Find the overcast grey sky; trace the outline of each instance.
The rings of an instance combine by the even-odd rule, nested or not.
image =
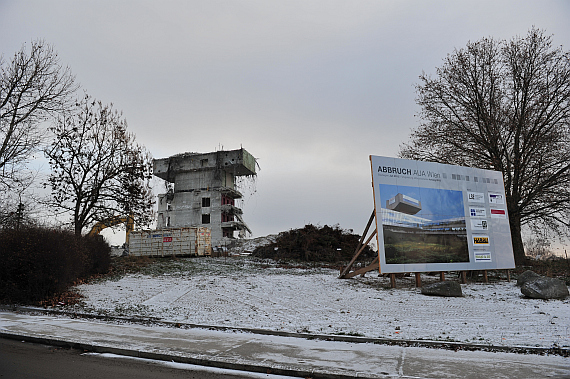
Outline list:
[[[369,155],[395,156],[417,123],[414,85],[422,71],[433,72],[447,54],[485,36],[503,39],[525,35],[533,25],[554,35],[554,43],[570,50],[570,0],[458,1],[270,1],[160,1],[0,0],[0,52],[8,59],[26,42],[40,38],[55,46],[62,64],[70,66],[82,88],[94,97],[121,109],[137,139],[158,159],[187,151],[202,152],[243,147],[258,159],[260,169],[255,187],[256,193],[245,197],[244,217],[256,237],[310,224],[337,224],[361,234],[373,207]]]

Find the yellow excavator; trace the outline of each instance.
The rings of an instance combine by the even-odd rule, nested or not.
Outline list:
[[[103,229],[117,225],[122,223],[126,223],[126,240],[125,244],[128,248],[129,241],[129,237],[130,233],[134,228],[134,220],[132,215],[130,215],[125,217],[121,216],[116,216],[97,222],[92,228],[88,234],[88,236],[94,236],[98,235]]]

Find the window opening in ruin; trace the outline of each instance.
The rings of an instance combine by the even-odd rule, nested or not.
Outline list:
[[[210,214],[202,214],[202,224],[209,224],[210,222]]]
[[[210,207],[210,199],[209,197],[206,197],[202,198],[202,207]]]
[[[226,204],[233,205],[234,205],[234,200],[229,197],[225,195],[222,195],[222,205],[228,205]]]
[[[208,159],[202,159],[200,160],[201,166],[202,167],[203,167],[207,166],[208,162]]]

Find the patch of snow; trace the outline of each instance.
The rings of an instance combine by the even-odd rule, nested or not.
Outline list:
[[[237,239],[232,242],[228,247],[228,251],[230,255],[249,255],[258,247],[265,246],[272,243],[276,241],[277,235],[268,235],[264,236],[250,239]]]
[[[0,331],[25,336],[32,336],[104,347],[110,349],[123,349],[169,356],[174,360],[179,357],[218,362],[235,365],[259,365],[276,369],[309,371],[326,375],[360,376],[384,378],[388,377],[425,378],[478,378],[482,377],[509,378],[567,377],[569,373],[569,358],[555,355],[520,354],[478,351],[454,351],[415,347],[406,347],[367,343],[356,343],[307,339],[229,331],[221,331],[198,328],[176,328],[154,325],[139,325],[135,323],[116,324],[107,322],[11,312],[0,312]]]
[[[338,271],[329,269],[288,269],[256,263],[243,258],[180,260],[181,270],[163,275],[127,275],[119,280],[82,285],[76,288],[85,297],[83,306],[76,306],[75,311],[121,316],[151,317],[166,321],[243,328],[255,328],[276,331],[349,335],[391,339],[448,341],[509,346],[570,347],[570,299],[548,301],[524,298],[514,281],[489,284],[473,283],[462,285],[463,298],[430,297],[421,294],[419,289],[409,285],[390,290],[388,278],[378,278],[376,274],[344,280],[337,279]],[[192,270],[184,269],[184,262],[194,265]]]

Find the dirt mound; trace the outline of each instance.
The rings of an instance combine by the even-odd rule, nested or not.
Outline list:
[[[343,229],[336,225],[331,227],[326,225],[322,227],[309,224],[301,229],[294,229],[281,233],[276,237],[275,241],[264,246],[259,246],[254,250],[252,256],[260,258],[269,258],[277,260],[292,260],[318,262],[341,262],[351,260],[359,241],[360,236]],[[375,252],[367,246],[360,256],[361,259],[365,260],[375,256]]]
[[[267,235],[269,236],[258,237],[251,239],[237,239],[232,241],[227,247],[227,251],[228,255],[250,255],[256,248],[267,245],[276,241],[277,235]]]

